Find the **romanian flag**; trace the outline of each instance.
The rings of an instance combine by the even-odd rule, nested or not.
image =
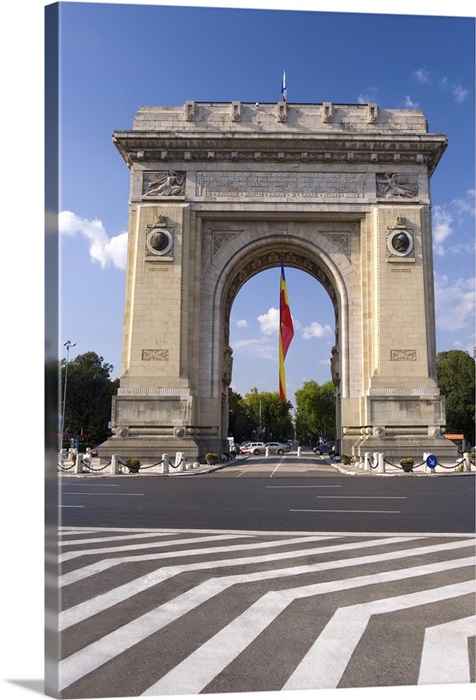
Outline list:
[[[283,264],[281,264],[280,299],[280,313],[279,336],[279,391],[281,403],[286,399],[286,392],[285,369],[284,361],[290,344],[294,334],[293,324],[289,305]]]
[[[282,101],[285,102],[286,102],[287,92],[286,80],[285,71],[283,71],[282,84],[281,91]]]

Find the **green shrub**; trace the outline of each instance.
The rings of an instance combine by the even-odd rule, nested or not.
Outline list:
[[[205,455],[205,459],[208,464],[210,464],[215,463],[218,459],[218,454],[216,453],[208,453]]]
[[[139,459],[135,458],[130,458],[132,459],[127,460],[125,464],[129,468],[129,472],[133,473],[137,473],[138,472],[141,465],[141,463]]]
[[[413,469],[414,463],[414,459],[412,458],[402,458],[400,461],[400,465],[402,466],[403,470],[407,472],[411,472]]]

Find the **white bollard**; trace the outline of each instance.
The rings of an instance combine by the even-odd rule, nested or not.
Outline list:
[[[268,457],[269,457],[269,446],[266,446],[265,451],[265,456]]]
[[[184,472],[186,468],[186,461],[184,456],[182,452],[177,452],[176,454],[175,463],[176,467],[178,467],[179,472]]]
[[[192,469],[196,469],[200,468],[200,463],[198,462],[194,462],[193,465]]]
[[[369,452],[365,452],[364,455],[364,463],[363,467],[365,471],[369,471],[370,469],[370,454]]]
[[[163,454],[162,457],[162,473],[164,474],[168,474],[169,472],[169,458],[168,454]]]
[[[378,456],[378,473],[385,473],[384,453],[379,453]]]
[[[463,455],[463,463],[465,471],[471,472],[471,464],[470,453],[466,452]]]
[[[74,472],[78,474],[83,472],[83,461],[82,463],[83,458],[83,454],[76,454],[76,460]]]
[[[301,455],[301,446],[299,446],[297,450],[297,456],[300,457]]]
[[[120,472],[119,459],[118,455],[113,454],[111,458],[111,473],[114,474],[119,474]]]

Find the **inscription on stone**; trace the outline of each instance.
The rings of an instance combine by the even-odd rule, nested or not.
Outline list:
[[[411,349],[407,350],[394,349],[390,351],[390,357],[391,361],[416,361],[417,357],[416,350]]]
[[[167,361],[169,358],[169,349],[142,349],[142,361]]]
[[[365,174],[339,173],[291,173],[269,172],[224,172],[205,171],[197,173],[196,196],[221,196],[226,195],[238,197],[289,197],[293,196],[304,197],[337,198],[363,198],[365,193]]]

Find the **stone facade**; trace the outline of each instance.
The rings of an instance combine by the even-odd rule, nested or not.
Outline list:
[[[161,454],[181,451],[190,459],[225,450],[228,418],[228,389],[232,375],[232,349],[229,345],[229,315],[234,298],[241,286],[257,272],[283,264],[308,272],[323,284],[335,304],[336,338],[331,365],[339,401],[338,422],[342,452],[384,451],[388,455],[421,457],[423,450],[444,456],[451,446],[440,434],[445,423],[444,401],[437,388],[430,197],[430,178],[447,144],[446,136],[429,133],[424,115],[418,110],[380,110],[377,105],[205,103],[188,102],[180,107],[140,107],[131,131],[116,131],[112,139],[131,171],[130,213],[122,375],[112,414],[114,435],[102,448],[125,456],[159,459]]]

